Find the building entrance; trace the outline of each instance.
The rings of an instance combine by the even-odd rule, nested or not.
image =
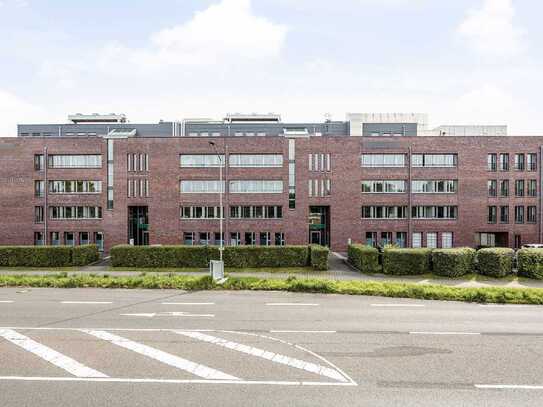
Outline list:
[[[128,206],[128,239],[129,243],[136,245],[149,245],[149,236],[148,207],[146,206]]]

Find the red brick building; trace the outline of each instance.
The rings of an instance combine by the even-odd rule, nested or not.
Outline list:
[[[336,128],[311,130],[307,124],[297,128],[281,123],[283,134],[239,133],[228,127],[229,134],[199,131],[198,135],[176,129],[170,134],[136,135],[127,124],[103,134],[65,134],[64,130],[50,134],[21,134],[16,138],[0,138],[0,244],[78,244],[95,241],[107,251],[114,245],[132,242],[136,244],[216,244],[219,240],[219,165],[224,164],[224,233],[226,244],[306,244],[311,241],[327,244],[335,251],[345,251],[349,241],[376,244],[395,242],[403,246],[439,247],[492,245],[513,247],[542,241],[541,214],[541,149],[543,137],[483,136],[424,136],[417,134],[381,134],[377,137],[353,135],[352,127],[330,122]]]

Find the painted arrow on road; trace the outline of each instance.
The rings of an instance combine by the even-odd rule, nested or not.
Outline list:
[[[208,317],[212,318],[216,315],[212,314],[194,314],[186,312],[160,312],[156,313],[139,313],[123,314],[119,314],[122,316],[145,317],[149,318],[158,317]]]

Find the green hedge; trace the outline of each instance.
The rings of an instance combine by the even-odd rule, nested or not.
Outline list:
[[[353,244],[348,246],[348,259],[349,263],[362,272],[367,273],[378,273],[383,271],[379,263],[379,253],[378,249],[370,246],[366,246],[359,244]]]
[[[73,265],[78,266],[83,266],[98,260],[99,254],[96,245],[74,246],[0,246],[0,267],[69,267]]]
[[[430,273],[431,271],[431,249],[419,248],[402,249],[392,248],[384,249],[383,258],[383,271],[385,274],[398,275],[416,275]]]
[[[517,252],[518,275],[521,276],[536,279],[543,279],[543,249],[527,248],[529,249],[522,249]]]
[[[97,245],[93,244],[85,245],[77,246],[72,248],[72,264],[75,266],[84,266],[95,262],[99,260],[100,256]]]
[[[112,267],[154,268],[208,268],[209,260],[219,260],[219,248],[215,246],[142,246],[120,245],[112,248],[110,252]],[[310,265],[309,252],[308,246],[229,246],[224,248],[223,259],[225,263],[225,267],[238,268],[280,267],[305,267]]]
[[[453,248],[449,249],[439,249],[433,250],[431,256],[433,273],[437,275],[449,277],[456,277],[475,272],[475,265],[476,251],[471,248]]]
[[[312,268],[316,270],[324,271],[329,269],[329,265],[328,261],[329,255],[329,248],[319,245],[314,244],[310,246],[310,263]]]
[[[514,250],[509,248],[485,248],[479,250],[477,253],[478,273],[489,276],[498,277],[503,277],[512,273]]]

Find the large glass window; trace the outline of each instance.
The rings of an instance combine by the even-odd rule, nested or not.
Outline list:
[[[421,248],[422,246],[422,233],[420,232],[414,232],[412,235],[412,247],[415,248]]]
[[[412,167],[457,167],[457,154],[412,154]]]
[[[225,158],[224,160],[224,155],[208,154],[181,154],[180,157],[180,167],[215,167],[224,166]]]
[[[524,171],[525,169],[525,155],[521,153],[517,154],[515,154],[514,159],[514,169],[517,171]]]
[[[221,183],[219,180],[184,180],[180,182],[180,189],[181,193],[218,193],[224,190],[224,180],[221,188]]]
[[[496,223],[497,217],[497,207],[495,206],[488,206],[488,211],[487,222],[490,223]]]
[[[44,170],[44,155],[42,154],[38,154],[34,155],[34,168],[36,171],[40,171]]]
[[[43,223],[44,221],[44,207],[42,206],[35,206],[34,215],[34,222],[37,223]]]
[[[457,193],[457,180],[413,180],[412,183],[412,193]]]
[[[59,220],[68,219],[102,219],[102,207],[84,206],[53,206],[49,208],[49,210],[51,219]]]
[[[183,219],[220,219],[220,206],[182,206],[180,209],[180,217]]]
[[[520,223],[518,224],[524,223],[524,206],[515,206],[515,223]]]
[[[407,206],[363,206],[361,212],[361,217],[365,219],[402,219],[406,218],[407,212]]]
[[[102,189],[102,182],[100,181],[57,180],[53,181],[49,181],[49,192],[55,194],[65,194],[88,193],[101,193]]]
[[[283,154],[231,154],[229,157],[229,166],[232,167],[282,167],[283,163]]]
[[[537,180],[533,179],[534,180],[528,180],[527,183],[527,195],[531,197],[536,197],[537,195]]]
[[[457,219],[457,206],[412,206],[412,218],[417,219]]]
[[[528,154],[527,155],[527,171],[535,171],[537,168],[537,154],[535,153],[530,153]]]
[[[48,155],[48,167],[51,168],[101,168],[102,164],[102,155]]]
[[[426,247],[429,248],[437,248],[437,233],[433,232],[429,232],[427,233],[426,234]]]
[[[525,189],[525,185],[524,180],[515,180],[515,196],[518,197],[523,197],[524,195]]]
[[[497,154],[495,153],[489,153],[487,156],[487,167],[488,171],[496,171],[497,169]]]
[[[441,235],[441,247],[444,248],[452,248],[453,246],[453,233],[451,232],[443,232]]]
[[[362,182],[362,193],[402,193],[406,192],[406,182],[403,180],[367,180]]]
[[[42,197],[44,196],[45,188],[44,189],[45,182],[42,180],[37,180],[34,182],[35,192],[35,197]]]
[[[500,183],[500,196],[505,197],[509,196],[509,180],[501,180]]]
[[[240,219],[278,219],[282,218],[282,206],[230,206],[230,217]]]
[[[507,153],[501,153],[499,156],[499,170],[502,171],[509,171],[509,154]]]
[[[500,223],[509,223],[509,206],[501,206],[500,209]]]
[[[536,213],[537,207],[535,206],[528,206],[527,209],[527,222],[530,223],[536,223],[537,221],[537,211]]]
[[[488,196],[494,197],[497,196],[497,180],[488,180],[487,183]]]
[[[283,181],[279,180],[234,180],[229,183],[230,193],[283,193]]]
[[[362,154],[361,159],[361,163],[362,167],[405,167],[405,154]]]

